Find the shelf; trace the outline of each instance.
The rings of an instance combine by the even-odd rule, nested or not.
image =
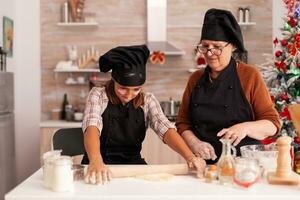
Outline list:
[[[55,69],[54,72],[69,73],[74,73],[72,72],[77,73],[85,73],[83,72],[90,73],[99,72],[101,71],[97,68],[91,68],[89,69]]]
[[[173,45],[166,41],[160,41],[162,42],[154,41],[156,42],[151,41],[153,42],[148,42],[147,45],[151,52],[152,53],[154,51],[159,51],[163,52],[166,56],[177,56],[184,55],[185,53],[184,51],[177,48]]]
[[[251,26],[256,25],[256,22],[239,22],[237,23],[241,26]]]
[[[71,27],[69,28],[73,27],[76,28],[74,27],[89,28],[96,28],[98,27],[98,23],[96,22],[71,22],[67,23],[63,22],[57,23],[57,25],[61,27],[67,27],[65,28]]]

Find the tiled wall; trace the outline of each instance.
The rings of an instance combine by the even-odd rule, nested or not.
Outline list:
[[[60,12],[61,6],[64,0],[41,0],[41,38],[42,108],[42,120],[48,119],[51,109],[60,107],[64,93],[68,94],[70,103],[74,104],[84,106],[85,98],[80,98],[80,93],[88,94],[88,86],[69,86],[64,84],[65,78],[71,75],[75,77],[79,75],[73,74],[54,73],[53,71],[57,62],[61,60],[67,60],[66,45],[77,45],[79,52],[83,52],[92,45],[98,48],[101,54],[116,46],[121,45],[141,44],[146,42],[146,33],[147,29],[146,24],[146,0],[85,0],[85,12],[94,12],[97,14],[96,19],[100,26],[95,29],[70,28],[58,27],[57,23],[60,19]],[[166,62],[163,66],[159,65],[148,65],[147,74],[146,90],[154,93],[159,100],[167,100],[171,97],[176,100],[180,100],[188,78],[190,74],[186,70],[195,67],[194,48],[200,38],[201,28],[205,11],[211,7],[229,9],[236,15],[238,6],[246,6],[250,7],[251,21],[255,21],[257,25],[243,29],[245,44],[249,54],[248,59],[249,63],[253,64],[262,63],[264,60],[262,53],[272,53],[272,0],[168,0],[167,10],[168,24],[168,28],[167,33],[168,41],[186,52],[184,56],[173,56],[167,57]]]

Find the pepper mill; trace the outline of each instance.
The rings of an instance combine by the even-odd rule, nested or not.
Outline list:
[[[276,172],[269,172],[267,175],[268,182],[271,184],[286,185],[298,185],[299,183],[299,176],[295,174],[292,170],[291,163],[291,159],[290,152],[292,139],[290,137],[286,136],[282,136],[278,138],[276,142],[278,150],[277,165]]]

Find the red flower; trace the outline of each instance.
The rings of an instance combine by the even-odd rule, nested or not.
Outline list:
[[[298,49],[299,44],[288,44],[288,49],[291,55],[295,56],[297,52],[297,47]]]
[[[275,56],[278,57],[280,57],[282,55],[282,51],[279,50],[275,52]]]
[[[286,46],[288,44],[287,40],[283,39],[282,41],[281,39],[281,44],[282,46]]]

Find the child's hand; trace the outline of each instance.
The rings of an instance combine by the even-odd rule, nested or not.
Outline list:
[[[109,168],[99,159],[94,159],[96,160],[91,161],[88,167],[86,176],[85,177],[85,181],[86,183],[95,184],[104,184],[112,179],[112,174]]]

